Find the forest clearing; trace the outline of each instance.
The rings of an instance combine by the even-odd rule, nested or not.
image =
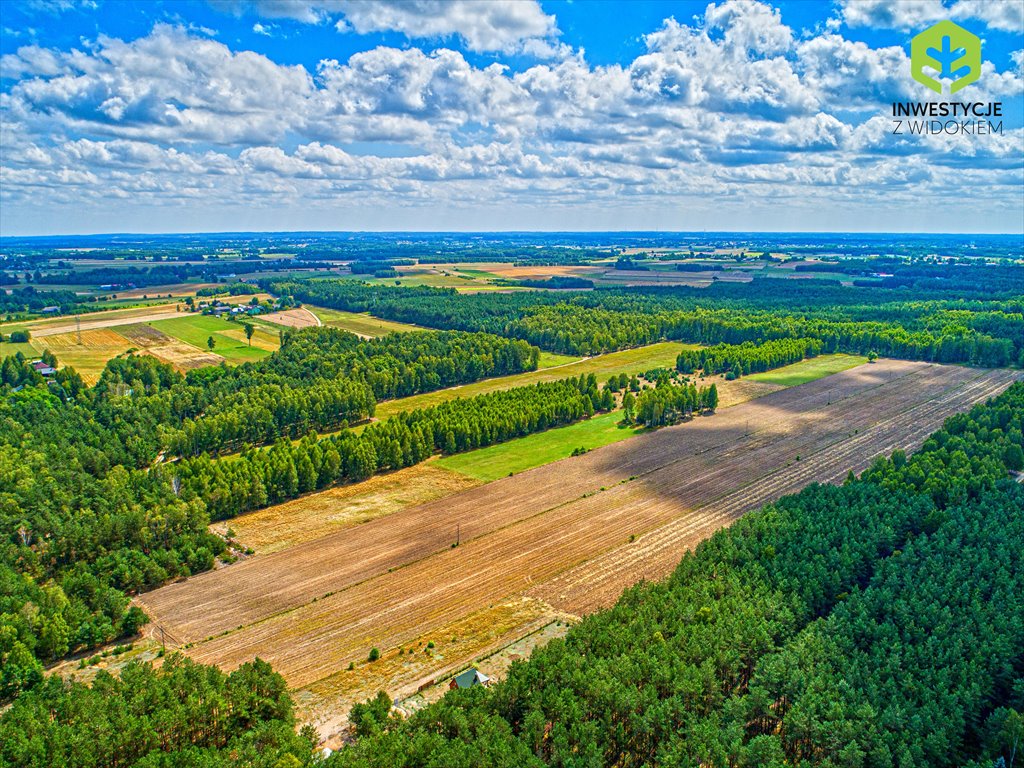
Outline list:
[[[193,659],[233,668],[257,655],[272,662],[294,688],[309,686],[364,659],[371,646],[391,650],[514,595],[527,594],[541,598],[555,609],[580,614],[608,604],[635,580],[664,577],[687,549],[747,511],[814,481],[833,482],[895,448],[913,449],[949,415],[1003,391],[1019,373],[884,360],[762,397],[676,427],[666,428],[430,502],[144,594],[138,601]]]

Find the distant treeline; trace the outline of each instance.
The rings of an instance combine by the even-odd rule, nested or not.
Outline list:
[[[149,267],[105,267],[43,274],[36,278],[36,282],[42,284],[62,284],[92,286],[113,285],[122,287],[131,284],[138,287],[179,283],[191,280],[212,281],[240,272],[249,273],[322,268],[322,264],[309,261],[257,259],[250,261],[212,261],[202,264],[185,263],[173,264],[163,263]]]
[[[682,272],[697,272],[716,271],[714,272],[724,271],[724,266],[719,263],[700,263],[685,262],[676,264],[676,270]]]
[[[589,279],[572,276],[553,276],[553,277],[541,279],[523,279],[516,281],[517,285],[524,287],[547,289],[557,289],[561,290],[572,289],[592,289],[595,283]]]
[[[350,281],[330,280],[286,282],[268,280],[263,284],[274,293],[288,293],[301,300],[342,310],[372,313],[388,319],[441,328],[483,331],[521,339],[541,348],[567,354],[594,354],[647,344],[665,339],[710,345],[789,339],[818,339],[822,352],[875,353],[900,358],[991,366],[1019,365],[1024,359],[1024,301],[1020,297],[996,301],[923,301],[932,294],[899,292],[890,303],[880,303],[871,289],[844,288],[830,283],[800,285],[784,280],[755,281],[748,286],[713,286],[707,289],[602,290],[563,294],[541,292],[461,295],[450,289],[376,287]]]
[[[370,260],[354,261],[348,266],[353,274],[374,274],[381,271],[386,271],[395,272],[395,267],[402,266],[414,266],[417,261],[410,259],[387,259],[383,260]]]
[[[58,307],[58,315],[72,312],[88,300],[71,291],[63,290],[49,290],[43,291],[31,286],[20,288],[12,288],[10,294],[0,289],[0,312],[7,313],[39,312],[48,307]]]
[[[928,264],[917,263],[909,264],[901,260],[871,259],[845,259],[836,261],[811,264],[798,264],[793,268],[798,272],[823,273],[839,273],[860,277],[873,277],[874,279],[854,280],[854,286],[895,289],[906,288],[940,292],[969,290],[974,292],[981,283],[988,286],[990,291],[1024,293],[1024,266],[970,263]]]
[[[197,297],[210,297],[222,295],[252,295],[260,292],[260,288],[253,284],[241,282],[234,282],[223,286],[209,287],[199,289],[195,292]]]

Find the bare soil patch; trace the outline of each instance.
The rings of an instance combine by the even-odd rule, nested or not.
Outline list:
[[[379,476],[357,484],[337,487],[215,524],[212,529],[223,534],[230,528],[234,533],[235,540],[261,554],[267,554],[318,538],[343,528],[358,525],[412,506],[450,495],[478,485],[477,481],[460,474],[436,467],[429,462]]]
[[[319,318],[312,312],[304,308],[298,308],[289,310],[271,313],[259,316],[262,320],[282,326],[293,328],[302,328],[321,325]]]

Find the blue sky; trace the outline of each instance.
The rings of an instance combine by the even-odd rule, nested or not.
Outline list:
[[[107,2],[103,0],[6,0],[0,17],[0,234],[322,229],[411,230],[593,229],[1022,232],[1024,220],[1024,6],[1019,0],[838,0],[830,2],[540,0],[210,0]],[[909,77],[909,38],[939,19],[951,19],[983,38],[983,76],[957,97],[1003,103],[1002,135],[893,136],[890,101],[942,100]]]

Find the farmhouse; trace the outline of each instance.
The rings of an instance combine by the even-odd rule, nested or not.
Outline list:
[[[48,364],[40,360],[32,362],[32,368],[43,376],[48,376],[53,375],[57,370]]]
[[[490,682],[490,678],[482,674],[475,668],[471,668],[455,676],[449,684],[449,689],[462,688],[470,688],[476,685],[488,686]]]

